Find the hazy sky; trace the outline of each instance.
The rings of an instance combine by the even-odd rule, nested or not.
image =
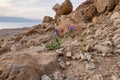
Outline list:
[[[54,12],[52,9],[52,5],[53,6],[57,3],[61,3],[65,0],[0,0],[0,16],[9,16],[18,17],[22,17],[34,19],[41,19],[46,15],[50,16],[54,16],[55,13]],[[73,4],[75,10],[75,8],[82,2],[86,0],[84,0],[71,0]]]

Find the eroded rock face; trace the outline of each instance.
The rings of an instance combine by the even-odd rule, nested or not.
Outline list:
[[[54,56],[57,54],[53,53],[40,53],[36,52],[40,49],[36,48],[32,48],[32,51],[31,49],[26,52],[23,53],[23,52],[10,53],[5,55],[0,56],[0,65],[1,63],[0,72],[0,80],[40,80],[40,78],[42,75],[51,73],[53,71],[57,70],[56,58],[58,57]],[[25,51],[27,51],[26,49]]]
[[[55,18],[55,20],[58,20],[56,19],[62,15],[66,15],[72,12],[73,8],[72,4],[70,0],[65,0],[61,5],[57,4],[53,7],[53,9],[56,13]]]
[[[62,15],[59,19],[58,24],[58,28],[62,31],[60,32],[62,36],[63,35],[67,32],[68,32],[70,26],[73,26],[74,28],[74,32],[78,31],[77,30],[81,31],[82,27],[81,25],[80,27],[80,24],[75,23],[75,21],[71,19],[71,18],[65,15],[63,17]]]
[[[115,21],[116,19],[120,19],[120,13],[119,12],[115,12],[115,14],[114,12],[110,19]]]
[[[95,4],[94,6],[94,1],[90,0],[87,0],[87,1],[83,3],[83,4],[79,6],[73,14],[72,17],[77,23],[82,22],[87,22],[92,21],[92,18],[97,15],[97,10]],[[88,7],[88,5],[89,5],[89,6]]]
[[[48,23],[54,20],[52,19],[54,18],[47,16],[45,16],[43,20],[43,23]]]
[[[106,11],[110,11],[114,9],[114,8],[118,2],[118,0],[98,0],[96,3],[97,11],[100,13],[102,13]]]

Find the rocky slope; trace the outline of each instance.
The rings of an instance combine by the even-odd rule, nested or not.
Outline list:
[[[119,29],[120,23],[120,1],[118,0],[87,0],[78,7],[75,11],[65,14],[65,6],[62,14],[57,15],[58,13],[56,12],[57,19],[52,19],[52,18],[48,16],[44,17],[43,23],[32,27],[28,30],[19,34],[15,35],[1,36],[0,39],[0,80],[119,80],[120,78],[120,27]],[[60,5],[56,5],[53,7],[60,6],[64,6],[63,4],[70,0],[64,0],[66,1],[65,2]],[[71,5],[69,8],[73,9],[72,8]],[[71,4],[72,3],[68,3],[68,5]],[[50,44],[48,44],[52,42],[54,43]],[[59,13],[59,8],[58,11]]]

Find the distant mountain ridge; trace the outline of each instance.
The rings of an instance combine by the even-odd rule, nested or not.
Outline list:
[[[0,16],[0,22],[41,22],[41,20],[37,20],[24,18],[20,17],[4,17]]]

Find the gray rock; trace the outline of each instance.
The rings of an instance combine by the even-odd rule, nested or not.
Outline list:
[[[66,55],[66,57],[70,58],[72,55],[72,53],[71,52],[67,52]]]
[[[46,75],[43,75],[41,78],[41,80],[53,80],[51,79],[50,78],[50,77]]]
[[[67,66],[70,66],[70,62],[68,60],[66,63]]]
[[[95,67],[94,63],[87,63],[86,65],[86,69],[91,70],[95,69]]]
[[[69,77],[68,76],[66,80],[79,80],[74,77],[70,76]]]
[[[58,62],[62,61],[62,59],[60,58],[58,58]]]
[[[92,56],[88,53],[85,53],[85,55],[88,61],[90,61]]]

